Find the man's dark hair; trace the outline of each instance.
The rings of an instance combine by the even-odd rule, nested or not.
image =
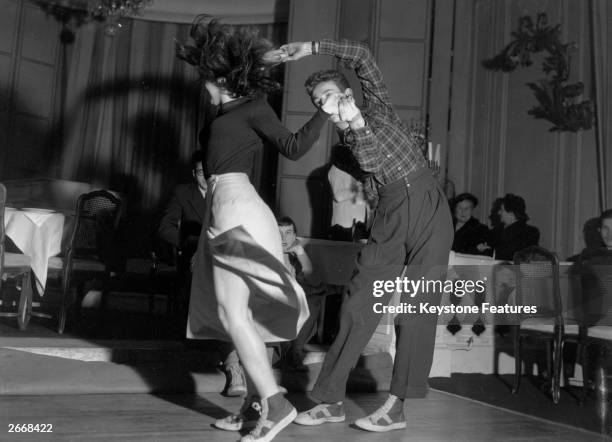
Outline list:
[[[521,197],[517,195],[511,194],[507,194],[503,197],[501,202],[506,212],[510,212],[514,214],[517,220],[526,222],[529,218],[526,213],[526,207],[525,200]]]
[[[602,212],[599,219],[600,226],[602,225],[604,220],[608,219],[612,219],[612,209],[609,209]]]
[[[469,193],[466,192],[459,195],[454,198],[452,206],[453,210],[456,208],[456,205],[463,201],[467,201],[466,200],[471,202],[474,208],[478,205],[478,199],[473,194]]]
[[[318,71],[310,75],[305,82],[305,87],[307,92],[310,97],[314,89],[319,84],[323,82],[330,81],[335,82],[339,89],[343,92],[350,87],[350,85],[346,77],[340,72],[336,70],[321,70],[323,71]]]
[[[196,170],[197,166],[197,163],[202,163],[203,170],[204,168],[204,154],[202,150],[196,150],[191,156],[190,162],[191,168],[192,170]]]
[[[282,226],[289,226],[293,227],[294,232],[297,236],[297,228],[295,222],[289,217],[285,216],[278,219],[277,218],[277,223],[279,227]]]

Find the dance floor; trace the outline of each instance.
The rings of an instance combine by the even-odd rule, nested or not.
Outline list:
[[[140,441],[237,441],[239,434],[215,430],[211,425],[214,419],[239,406],[241,399],[221,397],[218,393],[196,395],[177,395],[159,396],[144,394],[122,394],[35,396],[0,396],[0,422],[3,428],[0,440],[38,441],[57,440],[81,441],[85,440]],[[275,439],[279,441],[420,441],[591,441],[606,440],[596,434],[509,411],[433,390],[425,400],[407,401],[406,410],[408,429],[384,434],[369,433],[351,426],[349,422],[374,410],[386,396],[382,393],[354,395],[347,402],[348,422],[317,427],[304,427],[292,424]],[[53,433],[8,433],[9,424],[52,424]],[[301,410],[307,405],[304,395],[289,395],[292,402]]]

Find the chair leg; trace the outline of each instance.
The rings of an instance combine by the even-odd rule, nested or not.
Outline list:
[[[153,315],[155,303],[155,294],[157,283],[156,273],[152,268],[149,275],[149,279],[148,283],[150,284],[149,290],[148,301],[148,311],[149,317]]]
[[[555,404],[559,402],[560,396],[560,385],[562,365],[563,335],[563,326],[557,325],[555,328],[555,332],[553,354],[553,365],[552,388],[552,397]]]
[[[70,280],[66,275],[62,275],[62,291],[60,307],[58,323],[58,334],[63,334],[65,328],[67,316],[68,300],[68,295]]]
[[[515,365],[514,385],[511,393],[516,394],[519,390],[522,372],[521,349],[520,325],[516,325],[513,330]]]
[[[31,317],[32,304],[33,292],[32,294],[31,273],[26,271],[22,278],[22,284],[20,297],[19,302],[17,319],[18,321],[19,329],[23,331],[26,330],[28,324]]]
[[[579,405],[584,405],[586,402],[589,386],[589,373],[587,365],[588,363],[588,344],[585,332],[581,331],[579,339],[579,346],[582,371],[583,385],[581,398],[579,400]]]

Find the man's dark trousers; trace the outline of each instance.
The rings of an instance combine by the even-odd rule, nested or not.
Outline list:
[[[313,398],[322,402],[331,403],[344,400],[348,376],[380,321],[382,314],[374,312],[373,304],[379,302],[386,306],[390,300],[392,292],[377,298],[373,296],[373,282],[379,280],[395,280],[401,273],[405,262],[407,266],[406,278],[415,280],[441,277],[440,270],[446,269],[453,238],[452,222],[448,202],[442,190],[428,168],[421,168],[398,181],[379,187],[379,199],[368,244],[362,250],[357,260],[357,271],[349,286],[350,295],[342,307],[339,332],[327,354],[312,393]],[[432,364],[438,314],[401,314],[396,346],[396,354],[391,385],[391,393],[401,398],[424,397],[428,389],[427,381]],[[423,293],[410,300],[402,295],[402,300],[416,305],[420,302],[428,302],[432,305],[439,305],[441,293]]]

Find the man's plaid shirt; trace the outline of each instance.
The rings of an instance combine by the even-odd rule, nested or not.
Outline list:
[[[326,39],[320,41],[318,53],[336,56],[345,66],[353,69],[360,81],[363,94],[363,102],[362,115],[366,123],[364,128],[344,131],[343,142],[349,146],[364,171],[371,173],[378,184],[387,184],[401,179],[411,172],[426,166],[425,160],[418,146],[413,145],[409,137],[407,127],[395,111],[391,103],[388,91],[383,81],[382,74],[367,46],[361,43],[347,40],[335,41]]]

